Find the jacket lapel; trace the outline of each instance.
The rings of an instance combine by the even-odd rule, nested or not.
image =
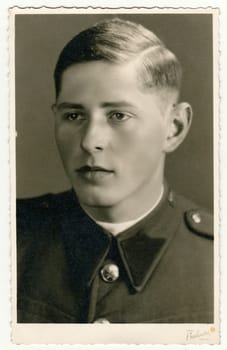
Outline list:
[[[175,234],[180,221],[180,214],[176,207],[173,197],[173,193],[166,190],[162,200],[156,209],[149,215],[140,222],[114,238],[110,233],[106,232],[100,227],[83,211],[78,202],[73,191],[71,191],[68,200],[61,208],[60,216],[63,233],[63,238],[72,280],[79,282],[81,286],[89,285],[101,267],[111,247],[112,241],[116,239],[119,254],[131,285],[136,292],[140,292],[145,286],[164,254]]]

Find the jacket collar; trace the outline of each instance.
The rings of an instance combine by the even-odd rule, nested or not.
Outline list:
[[[64,203],[61,203],[60,219],[63,231],[63,238],[70,270],[72,281],[80,281],[81,285],[89,285],[100,269],[110,249],[113,240],[116,240],[116,245],[130,283],[134,290],[138,292],[143,289],[168,247],[175,234],[180,221],[180,213],[175,204],[176,200],[172,192],[165,186],[164,196],[158,206],[146,217],[135,225],[115,237],[110,233],[106,232],[91,219],[83,210],[80,206],[73,191],[70,191]]]

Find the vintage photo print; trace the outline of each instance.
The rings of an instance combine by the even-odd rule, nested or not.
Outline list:
[[[116,343],[139,344],[219,344],[219,258],[218,157],[218,9],[139,8],[135,9],[43,8],[38,9],[13,7],[10,11],[10,113],[12,272],[12,340],[18,344],[109,344]]]

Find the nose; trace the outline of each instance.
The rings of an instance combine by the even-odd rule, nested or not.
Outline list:
[[[90,153],[98,152],[104,150],[106,147],[108,142],[107,137],[107,131],[105,126],[104,123],[99,120],[89,120],[87,124],[83,129],[83,132],[81,137],[81,141],[80,143],[81,147],[85,152]]]

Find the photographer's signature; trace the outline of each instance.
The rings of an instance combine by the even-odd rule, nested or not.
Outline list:
[[[209,338],[214,331],[215,333],[215,327],[211,327],[209,328],[211,329],[202,331],[200,330],[194,330],[190,329],[186,330],[186,341],[192,341],[197,339],[198,340],[204,341],[209,340]]]

